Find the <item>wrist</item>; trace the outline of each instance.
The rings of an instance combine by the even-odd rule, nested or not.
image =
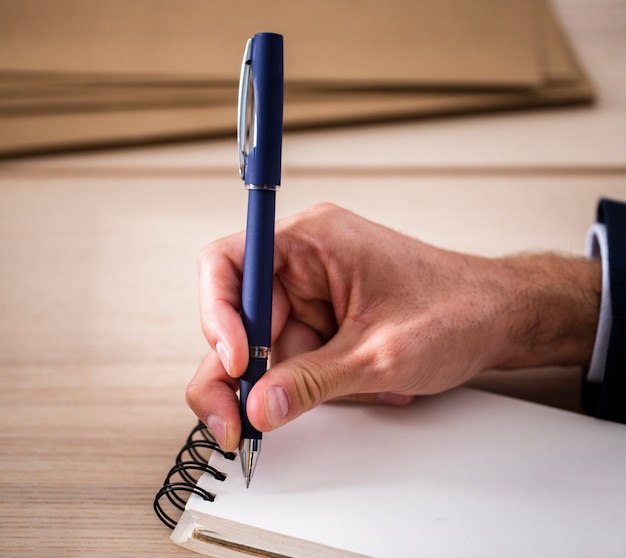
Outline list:
[[[555,365],[588,365],[592,356],[599,316],[602,276],[601,265],[597,261],[574,257],[565,257],[553,254],[537,254],[498,259],[503,285],[501,292],[499,328],[503,335],[502,349],[495,367],[505,369]]]

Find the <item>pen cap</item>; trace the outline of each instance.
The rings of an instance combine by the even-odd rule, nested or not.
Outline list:
[[[279,186],[281,179],[281,164],[284,84],[283,36],[275,33],[258,33],[251,40],[250,67],[253,107],[250,146],[247,158],[244,180],[246,185],[271,186]]]

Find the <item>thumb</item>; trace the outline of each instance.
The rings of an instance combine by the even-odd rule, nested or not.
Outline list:
[[[301,354],[272,366],[250,392],[247,403],[247,415],[254,427],[263,432],[272,430],[296,418],[305,412],[328,400],[339,398],[345,395],[364,391],[367,376],[357,362],[353,352],[345,352],[332,341],[316,350]]]

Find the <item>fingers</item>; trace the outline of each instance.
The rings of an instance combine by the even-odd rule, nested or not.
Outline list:
[[[252,424],[260,431],[270,431],[292,420],[321,403],[354,393],[364,392],[379,388],[378,382],[372,380],[373,375],[363,355],[358,351],[351,350],[354,346],[346,336],[339,335],[317,349],[302,353],[272,366],[251,391],[247,403],[247,413]]]
[[[420,329],[415,327],[416,316],[426,323],[430,314],[439,317],[437,293],[418,291],[420,296],[413,300],[417,271],[424,277],[422,247],[392,231],[373,224],[333,207],[321,207],[277,224],[272,331],[272,366],[249,394],[247,412],[253,425],[260,431],[272,430],[325,401],[356,394],[358,400],[399,405],[410,403],[412,394],[432,392],[437,370],[432,354],[445,355],[432,340],[445,337],[431,333],[421,335],[422,343],[414,343]],[[248,360],[247,338],[240,316],[244,234],[237,234],[212,243],[199,255],[200,301],[203,332],[213,350],[201,364],[187,391],[188,402],[196,414],[208,425],[225,449],[235,449],[241,430],[236,397],[237,379],[245,371]],[[416,362],[427,372],[416,377]],[[441,281],[423,281],[426,286],[440,285]],[[335,234],[335,223],[340,223],[342,235]]]
[[[248,360],[247,338],[239,312],[241,301],[241,271],[243,264],[243,234],[237,234],[213,243],[205,248],[198,257],[198,267],[200,287],[200,310],[202,330],[210,346],[217,354],[226,372],[233,377],[238,377],[245,371]]]
[[[283,326],[280,335],[273,344],[271,351],[271,361],[272,365],[289,359],[306,352],[312,351],[318,348],[323,344],[323,340],[315,329],[295,319],[289,319]]]
[[[201,421],[205,423],[221,448],[227,451],[235,451],[238,445],[241,431],[237,393],[238,381],[230,378],[226,373],[218,356],[214,351],[210,351],[201,362],[186,391],[186,400],[188,405]]]
[[[342,399],[357,402],[402,406],[410,403],[414,396],[390,392],[368,393],[358,393],[358,390],[378,385],[371,381],[371,371],[358,354],[350,350],[350,343],[343,346],[335,341],[324,346],[316,331],[300,322],[293,320],[286,324],[282,334],[276,343],[274,360],[286,359],[272,367],[257,384],[250,394],[247,410],[250,420],[259,431],[270,431],[290,421],[324,401]],[[187,403],[193,411],[207,426],[220,446],[226,451],[236,451],[241,431],[237,394],[238,380],[228,376],[217,353],[211,350],[201,362],[186,391]]]
[[[240,315],[241,305],[241,286],[245,239],[243,232],[216,241],[205,247],[198,256],[198,268],[200,288],[200,310],[202,330],[211,348],[216,351],[226,371],[235,378],[244,374],[248,361],[247,338]],[[294,225],[289,225],[293,220],[286,220],[278,228],[275,259],[276,271],[273,294],[272,337],[273,345],[282,332],[288,319],[292,318],[305,324],[317,332],[325,340],[330,339],[337,329],[336,310],[331,302],[324,265],[307,244],[308,234],[304,234]],[[294,237],[299,239],[295,244]]]

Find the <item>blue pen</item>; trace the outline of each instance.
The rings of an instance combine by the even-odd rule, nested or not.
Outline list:
[[[275,204],[276,192],[280,186],[283,115],[283,36],[275,33],[259,33],[247,42],[243,58],[239,88],[238,142],[240,175],[248,191],[248,206],[242,289],[242,319],[247,336],[250,354],[248,366],[240,381],[240,410],[242,429],[239,451],[245,480],[248,488],[256,466],[261,447],[262,434],[251,425],[247,417],[246,406],[249,392],[266,371],[271,343],[272,294],[274,254]]]

